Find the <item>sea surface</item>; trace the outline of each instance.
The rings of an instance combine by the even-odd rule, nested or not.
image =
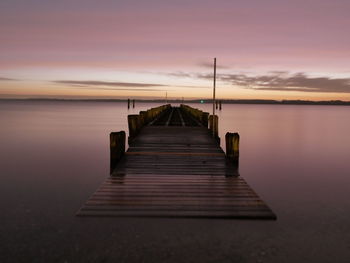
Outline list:
[[[86,200],[109,175],[109,132],[127,130],[127,115],[160,105],[155,103],[136,103],[136,108],[128,110],[125,103],[115,102],[29,101],[0,101],[0,245],[0,262],[280,262],[350,262],[350,106],[274,105],[260,105],[224,104],[222,110],[217,112],[219,119],[219,132],[223,149],[225,132],[239,132],[241,138],[240,147],[240,174],[270,207],[277,215],[277,221],[129,218],[77,218],[75,213]],[[188,104],[208,112],[212,109],[211,104]]]

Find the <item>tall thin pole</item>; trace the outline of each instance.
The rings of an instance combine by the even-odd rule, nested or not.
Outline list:
[[[216,101],[215,97],[216,85],[216,58],[214,58],[214,67],[213,84],[213,122],[212,120],[213,124],[213,137],[215,137],[215,105]]]

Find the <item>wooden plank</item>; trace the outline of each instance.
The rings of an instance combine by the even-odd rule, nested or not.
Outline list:
[[[234,207],[249,207],[247,206],[255,207],[259,207],[261,206],[266,208],[265,203],[258,200],[225,200],[227,199],[218,200],[215,198],[201,200],[197,199],[193,200],[183,200],[164,198],[164,200],[154,199],[149,198],[145,199],[127,199],[119,198],[119,200],[113,199],[89,199],[86,203],[86,205],[92,204],[107,205],[117,205],[121,206],[130,205],[141,205],[146,207],[151,206],[173,206],[182,205],[213,206],[225,206],[233,208]]]
[[[186,126],[185,122],[180,110],[177,109],[177,111],[179,115],[181,123],[182,126]]]
[[[152,190],[152,187],[158,187],[156,186],[162,187],[184,189],[201,187],[197,189],[206,188],[222,190],[228,190],[247,189],[251,189],[248,185],[242,182],[238,182],[233,184],[226,184],[223,182],[216,182],[214,181],[206,183],[204,182],[199,182],[199,183],[191,181],[185,182],[175,182],[171,181],[159,182],[160,183],[154,182],[149,182],[145,181],[141,182],[135,181],[116,181],[118,182],[112,181],[113,182],[105,181],[101,186],[105,188],[123,187],[128,186],[137,186],[146,188],[150,187]]]
[[[85,206],[82,210],[83,211],[133,211],[139,210],[148,211],[156,211],[160,209],[161,208],[167,211],[223,211],[227,211],[228,209],[232,209],[232,206],[229,207],[225,206],[216,207],[208,206],[171,206],[173,207],[165,206],[164,207],[158,206],[151,206],[147,207],[143,206],[123,206],[125,207],[117,206],[108,206],[93,205],[89,206]],[[263,207],[256,208],[248,207],[236,207],[235,206],[234,211],[241,212],[246,211],[250,212],[252,211],[267,212],[271,211]]]
[[[102,185],[107,187],[114,186],[123,186],[123,188],[126,183],[129,186],[137,186],[141,187],[145,186],[145,187],[149,186],[154,187],[163,186],[167,187],[184,188],[189,188],[187,187],[194,188],[199,187],[222,189],[238,189],[236,188],[245,189],[249,189],[251,188],[247,185],[243,183],[236,183],[233,185],[228,185],[223,182],[222,183],[218,182],[207,182],[209,183],[201,182],[173,182],[169,181],[165,182],[145,182],[147,181],[141,182],[137,182],[130,181],[126,182],[106,182]]]
[[[152,179],[153,180],[172,180],[176,181],[180,180],[191,181],[210,181],[232,183],[242,182],[246,183],[244,179],[241,177],[231,177],[209,176],[205,175],[201,176],[196,176],[176,175],[172,175],[164,173],[165,174],[157,175],[149,175],[145,173],[144,176],[135,175],[130,173],[128,176],[116,176],[107,178],[106,181],[122,181],[120,180],[129,181],[139,181]]]
[[[104,182],[107,183],[120,183],[131,182],[129,183],[136,182],[134,183],[141,182],[139,183],[148,182],[157,182],[157,179],[158,181],[163,183],[167,182],[186,183],[206,183],[204,184],[213,183],[222,183],[226,185],[237,185],[242,184],[246,185],[248,184],[244,181],[229,181],[219,180],[222,178],[218,176],[211,176],[211,178],[204,181],[203,179],[198,180],[194,179],[176,178],[175,179],[169,178],[160,179],[162,178],[156,178],[151,175],[147,177],[147,174],[142,174],[140,175],[134,175],[135,178],[128,178],[126,175],[125,179],[108,179]],[[174,177],[178,177],[178,175],[174,175]],[[196,176],[200,178],[201,175]],[[137,179],[138,176],[140,178],[138,179]],[[217,179],[214,178],[216,177]]]
[[[167,120],[165,124],[165,126],[169,126],[171,120],[174,112],[174,109],[172,109],[170,114],[169,115]]]
[[[139,198],[143,199],[150,198],[159,198],[157,197],[166,198],[175,198],[179,196],[178,192],[169,193],[167,192],[160,192],[156,193],[152,192],[123,192],[119,193],[111,192],[102,192],[100,191],[94,194],[94,199],[101,199],[126,198],[130,197],[131,198]],[[187,198],[206,198],[210,199],[215,198],[219,198],[245,200],[256,200],[260,200],[259,196],[255,194],[239,193],[232,193],[230,196],[229,194],[211,193],[209,194],[204,192],[202,193],[182,193],[180,197]]]
[[[181,211],[162,210],[158,209],[155,211],[140,210],[122,211],[88,211],[80,210],[77,216],[90,216],[99,217],[97,216],[106,217],[167,217],[188,218],[186,217],[195,218],[216,218],[239,219],[257,219],[261,220],[263,219],[270,220],[274,220],[277,218],[269,211],[227,211],[229,210],[223,211],[198,211],[194,210],[190,211]]]
[[[214,191],[221,192],[228,192],[232,193],[237,192],[253,192],[249,186],[237,187],[231,188],[233,187],[222,187],[212,186],[212,187],[204,185],[195,187],[191,185],[181,186],[182,187],[177,186],[167,185],[134,185],[122,184],[119,184],[115,185],[101,185],[100,191],[101,190],[111,190],[115,191],[122,190],[124,191],[128,189],[134,189],[140,191],[142,190],[147,191],[158,191],[156,190],[163,191],[170,191],[172,190],[180,192],[182,191],[186,191],[203,192],[207,191],[214,192]]]
[[[158,155],[156,156],[163,155],[172,155],[191,156],[225,156],[225,154],[223,153],[213,153],[215,152],[210,153],[204,152],[205,153],[197,152],[127,152],[124,154],[129,155]]]

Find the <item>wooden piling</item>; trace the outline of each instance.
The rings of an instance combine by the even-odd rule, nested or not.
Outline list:
[[[147,112],[145,111],[140,111],[139,114],[140,118],[141,126],[145,125],[147,122],[147,116],[146,118]]]
[[[219,110],[222,110],[222,101],[220,99],[219,104]]]
[[[219,141],[220,139],[218,135],[218,117],[216,114],[214,119],[213,120],[213,115],[210,115],[209,118],[209,129],[212,135],[213,134],[214,134],[214,138],[218,140]]]
[[[133,99],[133,108],[135,108],[135,99]]]
[[[119,131],[121,132],[114,132],[110,133],[110,174],[112,174],[112,173],[120,159],[122,158],[125,152],[125,143],[126,135],[124,131]]]
[[[226,156],[231,159],[238,158],[239,156],[239,143],[240,137],[238,133],[231,133],[227,132],[225,136],[226,144]]]
[[[135,138],[139,131],[140,127],[139,115],[137,115],[133,114],[135,115],[128,115],[128,122],[129,134],[128,141],[133,140],[131,139]]]
[[[130,99],[128,99],[127,104],[128,109],[130,109]]]
[[[238,170],[239,166],[239,143],[240,137],[238,133],[231,133],[227,132],[225,136],[226,146],[226,157],[229,161],[235,174],[238,176],[239,174]]]
[[[204,127],[208,128],[208,124],[209,114],[208,112],[202,112],[201,121]]]

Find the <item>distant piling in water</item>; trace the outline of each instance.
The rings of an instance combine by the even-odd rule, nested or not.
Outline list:
[[[132,108],[135,108],[135,99],[131,100],[132,99],[128,99],[127,102],[127,107],[129,110],[132,103]]]
[[[219,110],[222,110],[222,100],[220,100],[219,103]]]

